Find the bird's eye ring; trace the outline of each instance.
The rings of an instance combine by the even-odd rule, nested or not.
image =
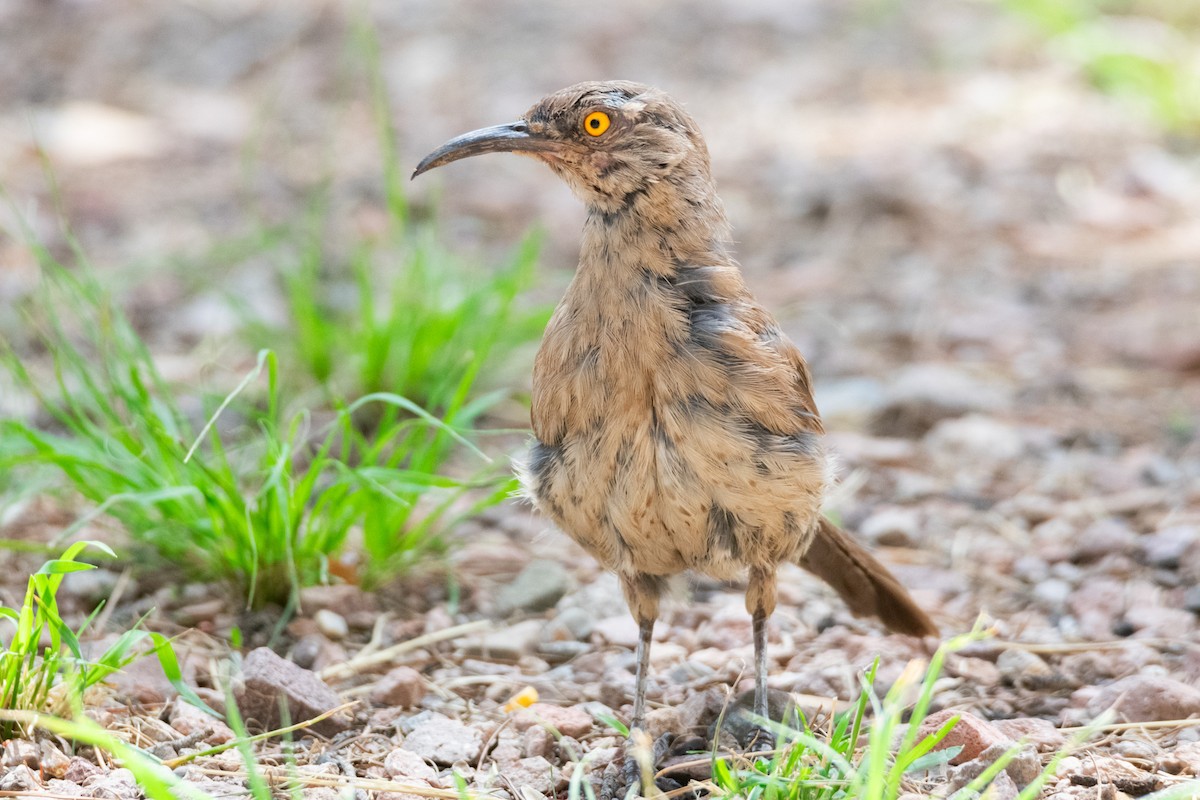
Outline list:
[[[605,133],[611,127],[611,120],[608,114],[602,111],[593,111],[584,118],[583,125],[584,130],[589,136],[597,137]]]

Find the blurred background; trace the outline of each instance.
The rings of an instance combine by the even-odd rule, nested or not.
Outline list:
[[[1032,643],[1029,650],[985,643],[948,661],[931,706],[1079,724],[1127,694],[1158,703],[1141,718],[1164,720],[1200,709],[1195,639],[1200,577],[1200,4],[1191,0],[620,0],[592,4],[479,0],[363,2],[0,0],[0,560],[0,611],[21,607],[29,575],[75,540],[108,543],[66,553],[101,565],[64,581],[57,607],[73,628],[104,600],[92,637],[143,627],[185,639],[184,677],[199,687],[219,687],[209,657],[265,643],[314,671],[342,663],[364,643],[392,643],[487,616],[498,626],[486,643],[412,654],[424,707],[495,710],[526,682],[557,703],[625,702],[634,632],[614,580],[510,494],[510,461],[527,443],[529,368],[543,326],[575,267],[583,208],[544,167],[502,155],[455,164],[409,183],[418,159],[455,134],[514,119],[544,94],[580,80],[621,78],[659,86],[684,103],[704,131],[749,284],[808,357],[842,478],[827,507],[887,560],[948,635],[966,630],[985,611],[1002,640]],[[881,692],[922,649],[854,619],[821,585],[789,568],[771,630],[772,686],[822,697],[854,695],[858,668],[887,653],[876,679]],[[664,615],[655,669],[678,669],[651,694],[671,707],[703,688],[738,683],[751,638],[739,587],[701,580]],[[98,674],[38,662],[38,636],[21,643],[0,625],[0,642],[85,688]],[[113,674],[134,697],[170,697],[155,669]],[[1141,672],[1179,681],[1108,693],[1099,687]],[[40,699],[8,697],[0,707],[59,710]]]
[[[951,626],[967,626],[981,608],[1006,616],[1007,634],[1064,638],[1193,632],[1200,598],[1190,587],[1200,514],[1200,4],[1186,0],[614,0],[596,5],[476,0],[338,2],[0,0],[0,297],[3,536],[37,555],[79,534],[130,546],[133,563],[171,561],[197,582],[226,580],[276,602],[331,573],[380,585],[417,562],[406,547],[452,538],[451,563],[489,579],[429,590],[428,603],[460,590],[465,608],[493,609],[493,594],[540,549],[585,583],[596,576],[590,563],[522,506],[503,504],[506,462],[524,443],[530,359],[546,315],[572,274],[584,210],[550,172],[527,160],[501,156],[456,164],[408,183],[420,157],[456,133],[514,119],[542,95],[579,80],[621,78],[657,85],[684,103],[703,129],[748,280],[809,358],[843,477],[830,509],[892,555],[906,581]],[[234,553],[256,536],[306,543],[300,558],[263,540],[249,564]],[[383,487],[342,519],[332,510]],[[461,435],[495,460],[491,466],[454,437]],[[832,600],[815,617],[847,618]]]
[[[454,133],[515,117],[547,91],[582,79],[625,78],[660,86],[684,102],[704,129],[750,282],[784,316],[825,383],[849,375],[886,380],[918,361],[980,365],[1028,393],[1054,391],[1068,371],[1085,383],[1095,370],[1148,367],[1137,381],[1175,390],[1195,364],[1196,138],[1200,125],[1195,39],[1198,4],[1163,0],[979,0],[975,2],[645,2],[574,6],[514,2],[284,3],[227,1],[159,4],[7,1],[0,6],[0,170],[7,199],[1,291],[7,310],[28,291],[34,277],[21,226],[58,253],[61,215],[99,271],[126,284],[123,300],[134,313],[153,316],[152,340],[196,363],[193,345],[236,324],[225,297],[234,295],[268,318],[283,315],[261,247],[262,231],[296,222],[320,191],[329,221],[321,247],[343,254],[385,227],[390,177],[418,217],[439,215],[445,245],[484,262],[509,250],[532,225],[546,229],[539,279],[552,301],[573,263],[582,210],[551,175],[519,159],[498,158],[456,167],[409,186],[404,179],[419,157]]]

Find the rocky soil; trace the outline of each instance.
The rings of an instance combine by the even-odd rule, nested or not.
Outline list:
[[[416,1],[370,8],[404,165],[460,131],[513,118],[541,94],[576,80],[618,76],[660,85],[685,101],[705,131],[749,281],[808,356],[842,480],[828,507],[880,553],[949,635],[968,631],[982,613],[995,635],[950,656],[934,697],[934,723],[960,711],[957,763],[909,786],[912,794],[950,793],[1019,739],[1028,743],[991,796],[1014,797],[1079,728],[1111,708],[1112,721],[1059,764],[1044,797],[1138,797],[1200,776],[1200,191],[1200,150],[1098,92],[1029,30],[990,3],[739,2],[559,4]],[[231,290],[278,315],[276,289],[249,265],[230,269],[218,253],[203,261],[212,276],[179,275],[169,257],[246,233],[246,204],[276,219],[295,213],[329,169],[348,239],[379,224],[381,158],[360,74],[346,69],[356,16],[339,3],[214,0],[185,4],[0,2],[0,180],[13,205],[0,211],[7,226],[18,211],[56,253],[67,248],[55,223],[55,196],[97,266],[125,288],[127,306],[174,380],[253,364],[248,346],[205,347],[237,322],[223,298]],[[450,560],[463,593],[452,600],[440,575],[419,573],[376,595],[348,586],[312,587],[282,638],[269,642],[272,615],[246,615],[218,586],[175,586],[99,569],[64,583],[65,609],[81,615],[118,589],[103,637],[152,608],[149,626],[175,636],[188,676],[218,705],[217,676],[229,670],[253,730],[278,724],[281,691],[293,721],[333,712],[298,738],[291,772],[278,739],[257,748],[269,775],[299,778],[304,798],[334,797],[347,779],[370,797],[454,796],[455,779],[499,799],[564,794],[575,769],[597,781],[622,744],[603,717],[628,717],[636,631],[613,579],[527,507],[512,503],[462,527]],[[535,221],[547,229],[542,296],[553,299],[573,265],[582,210],[548,172],[522,159],[490,158],[411,186],[418,214],[438,200],[445,239],[484,258],[507,249]],[[655,633],[652,732],[702,730],[749,683],[750,627],[739,586],[681,581]],[[854,619],[815,578],[786,569],[770,631],[771,684],[815,710],[854,698],[860,672],[878,656],[880,692],[931,647]],[[90,700],[89,714],[217,797],[245,792],[237,752],[172,761],[230,739],[232,731],[176,699],[153,660],[144,660]],[[135,780],[101,754],[50,738],[4,744],[0,792],[136,798]],[[37,269],[19,240],[0,238],[0,314],[33,285]],[[0,522],[4,537],[48,540],[74,517],[34,506]],[[0,577],[0,603],[14,606],[37,559],[0,551],[15,565]],[[21,413],[22,400],[0,386],[0,414]],[[533,688],[539,702],[508,711],[510,699]],[[53,164],[58,189],[49,186],[34,140]],[[248,645],[237,653],[226,645],[235,625]]]

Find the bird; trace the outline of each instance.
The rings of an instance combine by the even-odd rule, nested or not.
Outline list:
[[[918,637],[938,636],[936,625],[885,567],[846,532],[822,515],[822,502],[834,476],[807,363],[768,310],[751,295],[732,251],[731,229],[712,178],[708,148],[694,119],[664,91],[631,81],[582,82],[544,96],[514,122],[473,130],[448,141],[420,161],[412,177],[466,157],[501,151],[530,156],[548,165],[586,206],[578,268],[548,323],[534,363],[531,402],[533,442],[520,474],[525,491],[538,509],[617,577],[639,630],[631,729],[644,729],[651,639],[662,595],[670,577],[689,571],[722,580],[744,580],[754,648],[754,713],[767,718],[767,622],[777,603],[777,568],[795,562],[828,582],[856,615],[876,615],[890,630]]]

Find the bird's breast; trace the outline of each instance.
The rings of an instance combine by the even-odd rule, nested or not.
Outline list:
[[[632,298],[626,306],[577,306],[570,292],[550,322],[535,364],[532,416],[536,440],[524,476],[527,491],[546,514],[605,565],[620,572],[670,575],[690,568],[728,578],[743,565],[759,561],[777,563],[803,546],[824,485],[824,457],[816,437],[781,436],[761,428],[704,384],[707,376],[687,346],[688,315],[666,299]]]

